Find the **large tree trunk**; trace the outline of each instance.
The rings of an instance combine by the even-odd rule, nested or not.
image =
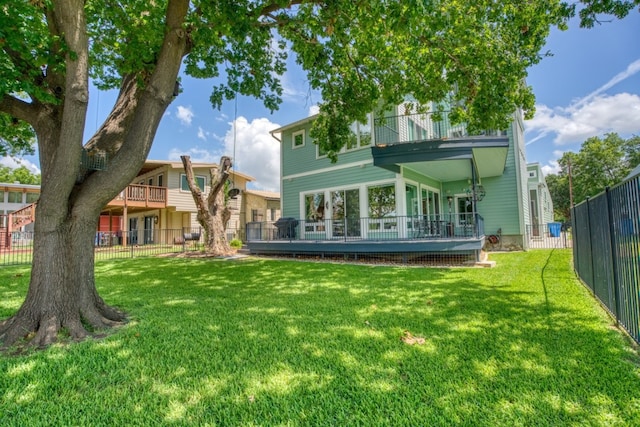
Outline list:
[[[118,324],[125,319],[124,314],[106,305],[97,292],[94,280],[94,260],[93,243],[97,221],[87,221],[81,218],[72,218],[68,217],[53,230],[43,230],[38,221],[35,222],[34,257],[30,287],[25,301],[19,311],[0,328],[0,334],[5,333],[4,340],[5,344],[13,343],[28,334],[35,333],[29,344],[41,347],[48,345],[55,341],[60,329],[65,329],[73,339],[81,339],[86,337],[88,332],[83,323],[93,329],[101,329]],[[37,208],[37,218],[46,215],[47,208],[39,204]]]
[[[66,2],[54,2],[48,13],[53,29],[63,35],[67,46],[74,55],[68,55],[64,74],[49,73],[45,76],[50,86],[59,89],[59,103],[42,103],[35,99],[31,105],[19,100],[5,100],[4,108],[15,116],[31,123],[37,134],[42,174],[41,196],[36,209],[32,274],[26,299],[16,314],[0,323],[0,342],[5,348],[25,337],[30,345],[45,346],[55,341],[61,329],[65,329],[73,339],[81,339],[96,330],[121,324],[126,318],[124,313],[105,304],[96,289],[94,275],[94,239],[100,211],[105,205],[133,180],[147,157],[160,120],[173,98],[173,92],[182,57],[187,51],[186,35],[182,27],[188,8],[189,0],[170,0],[167,9],[165,37],[154,72],[124,76],[118,100],[105,123],[87,144],[85,148],[110,153],[107,170],[86,170],[81,167],[84,128],[88,98],[88,44],[83,0],[70,0]]]
[[[232,165],[230,158],[225,156],[221,157],[220,166],[211,168],[210,172],[211,182],[209,194],[206,198],[196,183],[189,156],[181,156],[185,171],[187,181],[197,208],[197,219],[204,230],[205,234],[205,247],[207,252],[214,256],[223,256],[231,254],[233,252],[226,237],[226,227],[230,217],[230,211],[226,203],[225,185],[229,175],[229,170]]]

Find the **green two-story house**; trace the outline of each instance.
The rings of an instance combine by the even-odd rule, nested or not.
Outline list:
[[[527,248],[526,229],[531,223],[530,196],[521,114],[516,114],[509,128],[501,131],[485,131],[471,136],[464,125],[451,124],[446,113],[418,112],[414,104],[406,103],[380,117],[371,115],[366,123],[354,123],[350,140],[334,164],[311,138],[309,133],[315,115],[273,130],[272,135],[280,141],[282,219],[277,224],[255,224],[248,243],[249,249],[257,253],[297,253],[359,255],[378,253],[399,253],[406,258],[418,254],[458,254],[461,260],[478,261],[485,246],[499,244],[501,248]]]

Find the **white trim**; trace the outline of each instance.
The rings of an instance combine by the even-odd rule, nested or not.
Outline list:
[[[343,165],[325,168],[317,169],[313,171],[305,172],[283,176],[282,180],[311,176],[318,174],[359,166],[373,164],[373,159],[356,162],[350,163]]]
[[[306,132],[303,128],[302,130],[298,131],[292,133],[292,149],[297,149],[305,146],[306,142]],[[296,137],[298,136],[302,136],[302,142],[300,145],[296,145]]]

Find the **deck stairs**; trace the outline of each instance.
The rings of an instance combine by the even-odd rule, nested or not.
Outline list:
[[[10,249],[12,240],[11,233],[16,230],[18,230],[22,227],[32,223],[35,221],[35,213],[36,203],[32,203],[7,215],[0,216],[0,249]]]

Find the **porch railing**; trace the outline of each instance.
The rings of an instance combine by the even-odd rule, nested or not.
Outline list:
[[[129,185],[115,198],[108,204],[111,206],[125,206],[123,205],[142,207],[166,207],[167,201],[167,188],[163,187],[143,185]]]
[[[374,132],[376,145],[380,145],[406,143],[427,140],[456,139],[474,136],[506,136],[506,131],[486,130],[475,132],[469,132],[465,123],[457,124],[453,123],[449,117],[449,111],[437,112],[418,113],[394,116],[388,116],[374,120]]]
[[[416,240],[431,239],[435,240],[450,239],[477,239],[484,236],[484,220],[479,214],[445,214],[438,215],[400,216],[373,218],[366,217],[360,218],[328,219],[318,221],[290,218],[282,218],[275,222],[249,222],[246,227],[246,241],[295,240],[332,241],[340,240],[347,241],[370,240]]]

